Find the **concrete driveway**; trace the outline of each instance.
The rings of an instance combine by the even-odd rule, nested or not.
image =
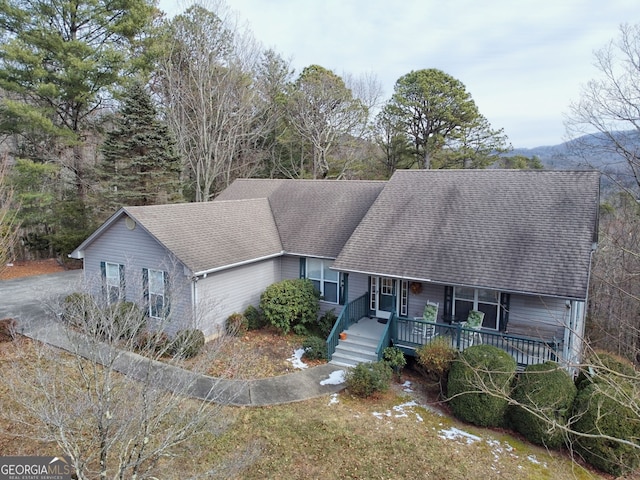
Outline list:
[[[57,273],[26,277],[0,281],[0,319],[7,318],[13,318],[18,321],[18,327],[21,332],[30,330],[46,321],[50,314],[57,312],[57,306],[60,300],[72,292],[81,290],[82,270],[71,270]]]

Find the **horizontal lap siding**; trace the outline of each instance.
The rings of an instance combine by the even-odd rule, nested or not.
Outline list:
[[[568,320],[569,310],[564,299],[544,297],[525,296],[512,294],[510,304],[508,331],[511,334],[538,337],[545,339],[551,340],[555,338],[561,341],[564,337],[564,325],[566,325]]]
[[[145,231],[137,225],[132,231],[126,227],[124,218],[121,218],[99,236],[86,248],[84,262],[84,272],[86,285],[90,292],[97,295],[101,294],[101,288],[102,284],[100,262],[109,262],[125,265],[125,288],[126,300],[139,303],[143,303],[142,272],[143,268],[167,271],[170,276],[171,315],[172,319],[171,326],[167,330],[171,332],[183,328],[187,328],[191,323],[190,279],[186,276],[182,265],[170,256],[167,250]]]
[[[279,280],[290,279],[295,279],[300,278],[300,257],[284,256],[281,263],[281,275]]]
[[[427,301],[434,302],[439,304],[438,317],[440,320],[444,312],[444,286],[423,282],[421,284],[422,288],[421,292],[417,294],[413,294],[410,289],[409,292],[408,317],[422,317],[424,310]],[[408,285],[412,285],[410,281]]]
[[[249,305],[258,306],[262,292],[270,285],[280,280],[281,264],[280,257],[234,268],[211,274],[204,278],[199,279],[197,283],[197,299],[198,323],[207,337],[219,334],[224,327],[226,319],[233,313],[242,313]]]
[[[369,291],[369,276],[367,275],[355,273],[350,273],[348,277],[348,301],[351,302],[360,297]]]

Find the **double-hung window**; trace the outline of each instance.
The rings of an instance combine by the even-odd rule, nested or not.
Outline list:
[[[482,289],[477,289],[466,287],[455,287],[453,294],[453,314],[461,321],[465,321],[470,311],[475,310],[485,313],[482,327],[490,329],[499,329],[500,292],[494,290]]]
[[[327,302],[337,304],[339,301],[339,272],[331,269],[332,261],[319,259],[308,258],[306,268],[306,277],[311,280],[316,288],[320,293],[322,299]]]
[[[148,312],[149,317],[158,319],[166,317],[168,308],[167,275],[165,271],[149,269],[143,269],[143,279],[145,291],[145,295],[148,306]]]
[[[124,265],[108,262],[101,262],[101,271],[103,287],[106,299],[109,304],[113,304],[125,299],[125,293],[124,288],[125,284],[124,271]]]

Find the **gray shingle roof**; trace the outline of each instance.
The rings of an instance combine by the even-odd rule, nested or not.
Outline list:
[[[284,250],[288,253],[331,258],[337,257],[345,243],[384,187],[386,182],[374,181],[289,180],[285,179],[238,179],[218,196],[216,201],[252,198],[268,198],[278,229]]]
[[[267,199],[257,199],[136,207],[125,207],[124,211],[160,242],[194,273],[209,271],[228,266],[282,253],[282,247],[270,207]]]
[[[334,263],[336,269],[431,281],[446,284],[480,286],[499,290],[586,299],[591,248],[596,238],[599,189],[599,174],[595,172],[556,171],[472,170],[396,171]]]

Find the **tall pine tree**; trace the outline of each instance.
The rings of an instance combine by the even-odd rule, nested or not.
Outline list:
[[[180,181],[181,165],[180,158],[176,153],[175,144],[165,123],[158,119],[157,111],[148,92],[140,82],[134,82],[126,91],[123,103],[114,120],[114,129],[108,132],[101,148],[102,156],[98,170],[100,179],[103,186],[104,204],[112,211],[124,205],[148,205],[177,202],[183,200]]]

